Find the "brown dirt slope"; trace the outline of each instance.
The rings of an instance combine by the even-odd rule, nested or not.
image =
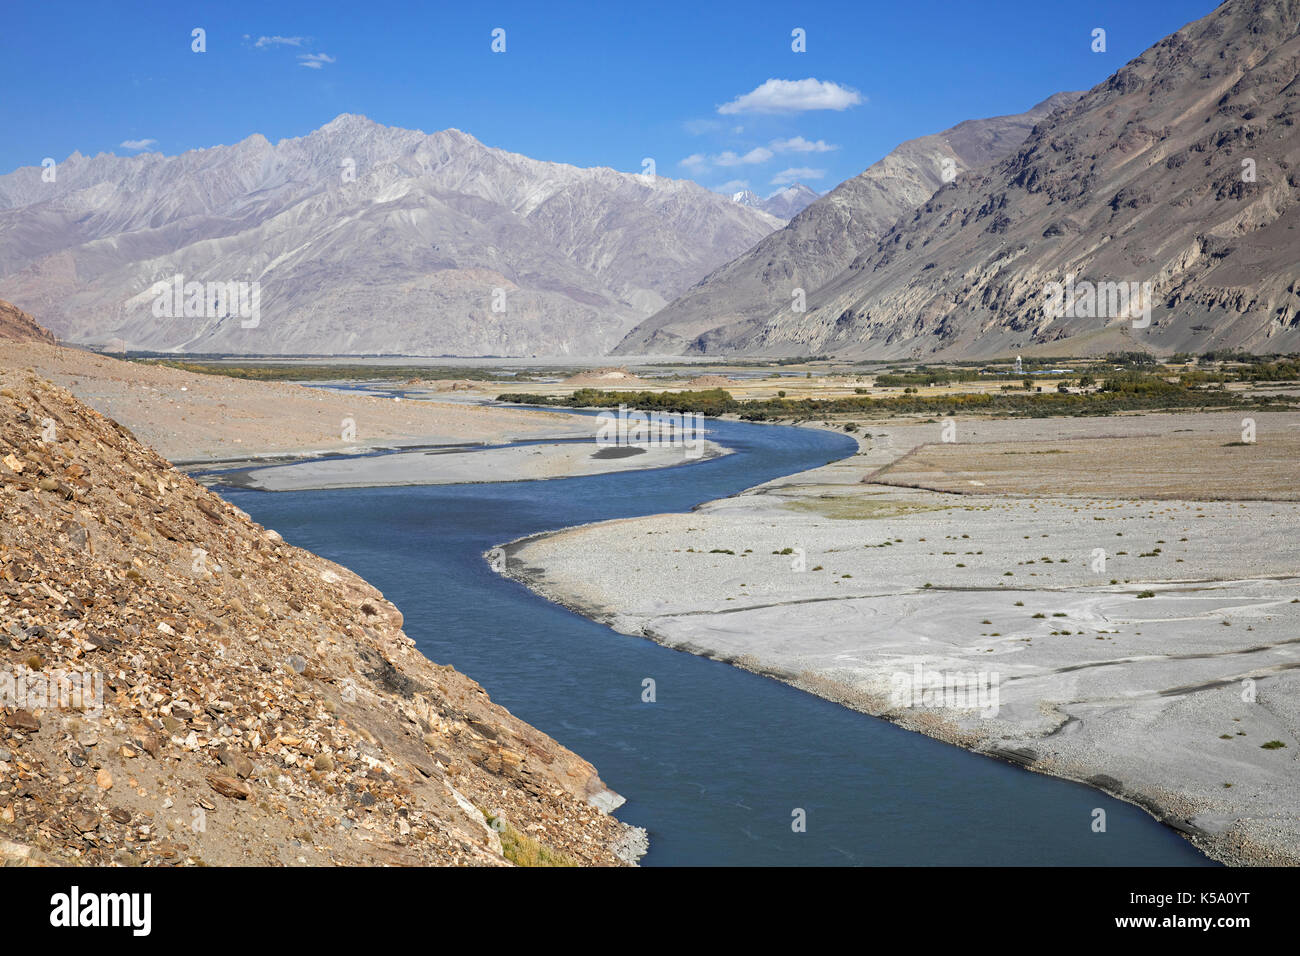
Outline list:
[[[0,300],[0,341],[31,341],[55,343],[54,335],[39,325],[30,315],[7,302]]]
[[[308,387],[286,382],[260,382],[121,360],[92,352],[40,343],[17,343],[0,348],[0,367],[27,368],[70,390],[95,410],[130,427],[139,438],[173,462],[227,460],[255,454],[283,454],[343,450],[353,446],[413,443],[438,444],[475,443],[551,437],[575,429],[574,416],[449,402],[403,401]],[[343,428],[350,418],[356,437],[344,440]]]
[[[604,787],[591,765],[493,703],[473,680],[424,658],[402,631],[402,615],[379,592],[342,567],[292,546],[174,469],[163,458],[59,387],[26,372],[0,369],[0,705],[0,857],[5,862],[107,864],[504,864],[500,839],[474,808],[487,811],[565,859],[586,864],[616,864],[612,848],[628,829],[587,802]],[[57,675],[88,674],[89,694],[53,696],[46,691]],[[94,704],[95,680],[102,689],[102,710]]]

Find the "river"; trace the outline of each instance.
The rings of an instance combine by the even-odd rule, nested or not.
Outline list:
[[[710,420],[710,437],[735,450],[729,456],[673,468],[547,481],[270,493],[220,487],[217,491],[287,540],[350,567],[381,590],[405,614],[407,632],[427,656],[477,679],[497,702],[592,762],[608,785],[628,798],[617,817],[648,829],[651,845],[642,865],[1208,865],[1212,861],[1143,811],[1084,786],[1043,776],[912,733],[763,677],[612,631],[555,605],[491,571],[481,554],[500,543],[540,531],[611,518],[677,511],[843,457],[856,447],[847,436],[809,429]],[[655,680],[655,702],[642,702],[643,679]],[[1106,810],[1106,832],[1092,830],[1096,808]],[[795,831],[796,811],[803,811],[807,829]]]

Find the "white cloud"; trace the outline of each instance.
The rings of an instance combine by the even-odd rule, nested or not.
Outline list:
[[[324,53],[309,53],[307,54],[300,54],[298,57],[301,66],[313,69],[321,69],[324,64],[332,64],[336,62],[336,58]]]
[[[727,193],[732,193],[749,188],[749,181],[737,179],[726,182],[715,188],[715,191]]]
[[[722,122],[717,120],[709,119],[692,119],[683,123],[683,128],[692,135],[701,135],[707,133],[714,132],[722,128]]]
[[[284,45],[299,47],[305,42],[308,38],[295,36],[291,37],[277,36],[262,36],[257,39],[253,45],[257,48],[261,48],[269,46]]]
[[[679,161],[679,165],[697,175],[705,173],[716,167],[728,168],[746,165],[755,165],[765,163],[773,157],[772,151],[764,147],[756,147],[743,154],[729,150],[710,156],[700,153],[692,154]]]
[[[729,127],[722,121],[714,119],[697,119],[686,120],[682,125],[685,131],[692,135],[701,135],[713,133],[720,133],[729,131],[732,135],[741,135],[744,131],[744,125],[733,125]]]
[[[762,147],[757,147],[743,155],[739,155],[732,151],[726,151],[713,157],[713,161],[717,166],[728,167],[742,165],[760,164],[772,158],[773,154],[770,150]]]
[[[825,170],[808,168],[789,168],[775,175],[770,182],[774,185],[787,185],[799,181],[811,179],[819,179],[825,177]]]
[[[123,148],[135,151],[143,150],[157,143],[156,139],[148,138],[136,140],[125,140],[119,145]]]
[[[752,91],[738,97],[734,100],[717,108],[718,114],[731,114],[752,112],[763,113],[794,113],[812,110],[835,110],[840,111],[864,102],[864,97],[856,91],[832,82],[809,78],[801,80],[770,79]]]
[[[820,153],[833,151],[839,148],[837,145],[829,144],[822,140],[811,142],[799,135],[789,139],[771,141],[770,146],[773,151],[778,152]]]

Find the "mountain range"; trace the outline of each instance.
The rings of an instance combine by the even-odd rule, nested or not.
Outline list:
[[[869,358],[974,358],[1018,352],[1061,355],[1143,348],[1164,352],[1233,348],[1280,352],[1300,349],[1300,299],[1298,223],[1300,0],[1229,0],[1160,42],[1085,93],[1059,93],[1022,114],[974,120],[908,142],[822,197],[798,182],[763,199],[747,189],[727,197],[688,181],[544,162],[490,147],[454,128],[428,135],[345,114],[306,136],[273,144],[261,136],[180,155],[72,156],[52,169],[28,167],[0,177],[0,296],[21,304],[64,341],[163,351],[286,354],[540,355],[652,354],[831,355]]]
[[[781,220],[688,181],[538,161],[491,147],[454,128],[432,134],[384,126],[346,113],[305,137],[271,143],[262,136],[168,158],[160,154],[72,156],[51,171],[28,167],[0,177],[0,296],[21,303],[63,340],[165,351],[286,354],[602,354],[633,326],[715,267],[742,252],[781,224]],[[255,322],[221,307],[207,284],[256,283],[261,314]],[[207,288],[194,313],[157,308],[156,283],[174,282]]]
[[[784,227],[761,240],[756,246],[709,275],[655,315],[638,325],[614,351],[625,353],[670,353],[718,351],[742,340],[746,331],[793,308],[793,291],[801,288],[806,296],[844,271],[865,250],[874,249],[881,236],[902,216],[927,201],[944,183],[945,169],[952,176],[990,164],[1016,150],[1038,121],[1080,94],[1062,92],[1021,114],[966,121],[942,132],[907,141],[861,173],[807,206]]]
[[[777,190],[766,197],[761,197],[749,189],[744,189],[733,193],[732,198],[737,203],[759,209],[783,220],[789,220],[819,198],[819,193],[803,184],[797,182]]]
[[[629,334],[618,351],[739,353],[757,355],[831,354],[867,358],[977,357],[1023,351],[1062,356],[1147,347],[1162,352],[1239,348],[1262,352],[1300,351],[1300,205],[1300,125],[1300,0],[1228,0],[1210,14],[1167,37],[1080,97],[1043,103],[1031,130],[990,166],[965,169],[892,221],[888,203],[873,206],[864,195],[879,177],[869,170],[817,202],[743,256],[722,267]],[[1135,291],[1132,303],[1101,295],[1102,283]],[[791,306],[794,286],[806,290],[806,310]]]

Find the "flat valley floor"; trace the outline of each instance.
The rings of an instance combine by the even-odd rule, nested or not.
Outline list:
[[[943,442],[942,423],[868,422],[856,456],[682,513],[611,521],[527,539],[510,545],[508,571],[545,595],[622,631],[753,670],[937,738],[1098,787],[1139,805],[1183,831],[1214,859],[1243,864],[1300,864],[1300,636],[1300,504],[1293,481],[1300,414],[1256,413],[1256,442],[1243,444],[1240,414],[1137,414],[1098,419],[956,420],[955,443]],[[899,696],[919,669],[928,679],[976,675],[997,688],[996,708],[946,705],[932,695]]]

